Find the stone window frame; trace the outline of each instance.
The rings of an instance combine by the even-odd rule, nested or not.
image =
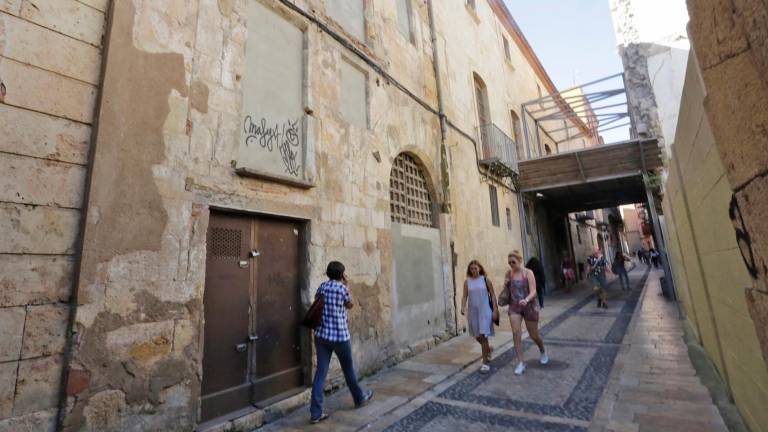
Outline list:
[[[328,20],[332,23],[332,27],[342,31],[344,36],[349,36],[352,40],[368,47],[371,33],[371,29],[369,27],[371,20],[370,14],[372,13],[371,0],[361,0],[363,8],[363,38],[362,40],[348,32],[342,23],[333,18],[328,11],[327,0],[322,0],[323,11]]]
[[[433,228],[437,228],[437,212],[436,193],[428,171],[419,157],[411,152],[400,152],[392,161],[390,172],[390,222]],[[408,194],[408,186],[412,189],[421,189],[422,196],[414,196]]]
[[[257,1],[299,29],[303,33],[302,46],[302,98],[304,115],[302,121],[302,135],[305,141],[304,158],[304,180],[296,180],[287,178],[269,173],[264,173],[245,167],[237,167],[233,170],[238,176],[248,177],[272,181],[304,189],[310,189],[316,186],[317,167],[316,160],[316,119],[314,115],[314,97],[312,85],[312,79],[315,74],[312,64],[312,55],[319,50],[320,40],[321,35],[316,32],[310,31],[311,22],[278,2],[269,2],[262,0],[251,0]]]
[[[343,87],[341,79],[342,70],[340,64],[344,62],[361,72],[364,76],[365,98],[365,115],[366,119],[365,124],[365,131],[370,132],[372,131],[371,117],[371,97],[372,93],[371,84],[371,74],[367,68],[362,65],[360,61],[352,57],[342,53],[340,57],[340,61],[338,69],[340,103],[343,96]],[[359,127],[341,114],[341,119],[350,126]]]
[[[506,35],[502,35],[502,43],[504,52],[505,60],[508,64],[512,64],[511,51],[511,44],[510,46],[509,40]]]
[[[410,44],[415,45],[416,41],[414,25],[413,0],[404,0],[406,7],[406,17],[408,21],[408,35],[403,34],[400,28],[400,24],[398,21],[398,31]],[[395,4],[397,19],[400,20],[400,15],[399,10],[396,3]]]
[[[489,185],[490,208],[491,210],[491,219],[492,225],[496,227],[500,227],[499,203],[498,198],[498,189],[493,185]]]

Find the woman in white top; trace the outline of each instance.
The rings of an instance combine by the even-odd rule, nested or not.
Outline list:
[[[467,319],[469,332],[481,345],[483,364],[480,369],[480,373],[486,373],[490,371],[491,349],[487,338],[494,335],[493,322],[499,319],[498,307],[492,283],[487,276],[483,267],[476,259],[469,263],[467,271],[467,278],[463,286],[463,295],[461,305],[461,314],[464,315],[469,312]]]

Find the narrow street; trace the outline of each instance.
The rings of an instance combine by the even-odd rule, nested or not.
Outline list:
[[[283,419],[259,429],[263,431],[294,431],[298,430],[341,431],[369,430],[374,431],[575,431],[598,430],[634,431],[654,430],[662,424],[670,429],[722,431],[726,429],[706,390],[699,382],[679,338],[682,333],[678,319],[658,317],[669,304],[659,299],[658,273],[640,265],[630,273],[631,292],[621,292],[615,280],[611,285],[607,310],[595,309],[594,298],[584,284],[570,294],[558,293],[546,299],[541,328],[551,360],[547,366],[539,366],[537,350],[530,340],[524,340],[527,369],[522,377],[514,376],[514,350],[508,325],[504,320],[492,343],[496,346],[490,374],[479,374],[479,346],[472,338],[463,335],[363,381],[364,385],[376,391],[374,402],[361,410],[354,410],[348,392],[342,388],[326,398],[326,409],[331,418],[318,425],[309,425],[307,407],[302,407]]]

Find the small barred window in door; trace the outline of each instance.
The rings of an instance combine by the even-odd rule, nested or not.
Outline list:
[[[425,176],[417,161],[408,154],[400,154],[393,162],[390,180],[390,198],[391,220],[398,223],[428,226],[433,226],[433,220],[432,203]]]

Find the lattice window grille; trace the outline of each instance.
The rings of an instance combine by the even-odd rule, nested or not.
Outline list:
[[[428,226],[433,226],[432,204],[425,177],[422,170],[414,158],[406,154],[401,154],[394,160],[390,182],[390,199],[391,221],[399,223]]]
[[[216,228],[211,229],[208,241],[208,246],[211,256],[216,259],[239,259],[240,257],[242,235],[242,231],[237,229]]]

